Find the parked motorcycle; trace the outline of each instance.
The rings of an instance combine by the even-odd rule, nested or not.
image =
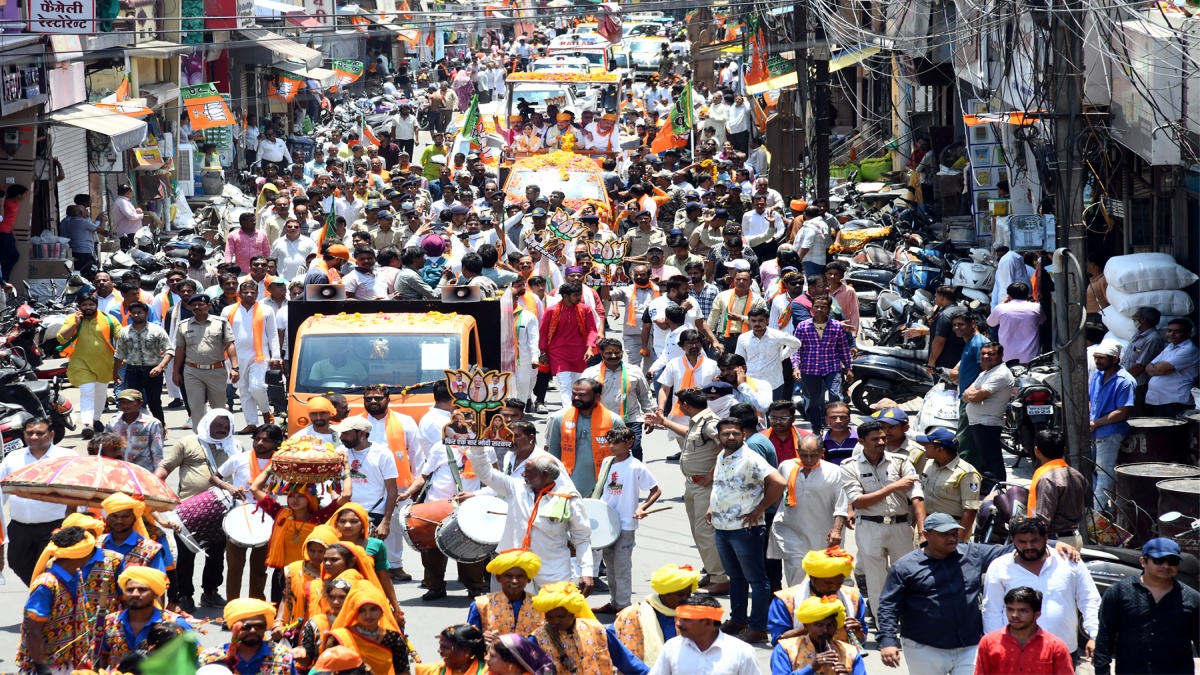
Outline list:
[[[928,394],[936,383],[934,377],[925,368],[928,356],[927,349],[916,350],[888,347],[859,346],[859,355],[851,364],[854,381],[848,393],[858,414],[869,415],[874,412],[873,405],[886,397],[900,404]]]
[[[935,429],[942,428],[957,434],[959,418],[959,399],[957,387],[950,379],[947,371],[940,369],[934,373],[939,381],[925,394],[921,407],[915,417],[910,417],[910,427],[915,434],[927,435]]]
[[[1004,544],[1009,540],[1008,525],[1013,518],[1025,515],[1029,492],[1026,487],[1006,482],[999,482],[980,505],[979,517],[976,523],[973,538],[977,543]]]
[[[1114,584],[1126,578],[1138,577],[1143,573],[1140,550],[1088,544],[1081,551],[1082,562],[1087,568],[1101,595]],[[1200,563],[1194,555],[1183,551],[1177,578],[1181,583],[1200,590]],[[1189,530],[1175,537],[1177,539],[1194,541],[1200,538],[1200,520],[1193,520]],[[1185,518],[1180,512],[1167,512],[1158,517],[1160,522],[1174,522]]]
[[[995,264],[989,251],[984,248],[975,248],[970,250],[970,259],[960,259],[954,263],[952,270],[952,284],[962,297],[990,306],[995,274]]]
[[[1061,376],[1052,352],[1034,358],[1026,367],[1011,361],[1007,364],[1014,376],[1016,392],[1006,411],[1002,440],[1003,448],[1018,457],[1014,470],[1023,457],[1033,458],[1035,436],[1037,432],[1047,428],[1061,428],[1062,421],[1061,386]]]

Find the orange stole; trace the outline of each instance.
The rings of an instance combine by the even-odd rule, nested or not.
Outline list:
[[[327,635],[334,637],[339,644],[350,647],[356,651],[371,668],[371,672],[377,675],[396,675],[393,666],[392,651],[382,645],[367,638],[347,628],[337,628],[329,631]]]
[[[285,598],[288,602],[288,610],[283,619],[286,626],[300,619],[309,618],[308,609],[308,604],[310,593],[310,585],[316,578],[304,572],[304,561],[300,560],[287,565],[284,571],[287,582],[285,586]]]
[[[398,471],[397,488],[404,489],[411,485],[413,480],[409,457],[407,450],[404,426],[396,413],[389,410],[385,425],[385,432],[389,448],[392,453]],[[368,416],[365,412],[364,417]]]
[[[597,475],[604,459],[611,454],[608,446],[607,435],[613,428],[613,415],[607,408],[597,402],[591,416],[591,433],[593,448],[593,458],[594,470]],[[578,416],[578,409],[572,408],[562,417],[562,427],[560,438],[562,456],[561,459],[569,474],[573,472],[576,458],[575,433]]]
[[[260,303],[256,302],[252,307],[252,326],[254,333],[255,362],[261,362],[266,360],[266,356],[264,351],[263,336],[265,321],[264,314]],[[237,317],[242,304],[232,306],[228,319],[231,329],[235,329]],[[251,465],[251,472],[256,474],[255,467]]]

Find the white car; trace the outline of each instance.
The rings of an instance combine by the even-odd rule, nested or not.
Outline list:
[[[544,110],[547,103],[557,103],[560,111],[570,110],[577,114],[587,109],[594,109],[598,95],[596,91],[591,88],[581,90],[573,85],[550,83],[532,83],[516,83],[512,85],[512,91],[509,99],[514,112],[517,108],[517,103],[523,99],[537,109]]]

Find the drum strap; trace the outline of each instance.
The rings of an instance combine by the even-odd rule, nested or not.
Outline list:
[[[604,459],[597,477],[598,478],[591,494],[591,499],[600,499],[603,492],[604,485],[608,478],[609,473],[614,457],[610,455]]]
[[[463,489],[462,479],[461,475],[453,447],[445,444],[444,448],[447,455],[447,460],[448,466],[452,474],[454,482],[456,487],[457,493],[461,493]]]

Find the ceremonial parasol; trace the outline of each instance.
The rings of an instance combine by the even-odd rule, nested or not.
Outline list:
[[[35,462],[17,471],[0,481],[0,488],[4,494],[71,506],[86,506],[99,507],[101,501],[118,491],[136,497],[140,494],[150,511],[171,511],[180,501],[178,496],[159,478],[142,467],[123,461],[96,456],[77,456]]]

